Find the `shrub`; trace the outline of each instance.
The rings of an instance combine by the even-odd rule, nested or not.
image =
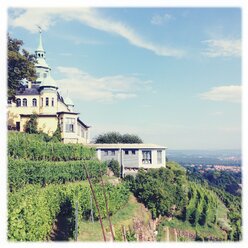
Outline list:
[[[115,176],[120,177],[121,169],[118,161],[117,160],[113,160],[113,159],[109,162],[108,166],[113,172]]]

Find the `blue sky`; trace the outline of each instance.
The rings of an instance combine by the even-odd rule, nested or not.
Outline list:
[[[47,62],[52,68],[52,75],[58,82],[62,94],[66,95],[67,90],[75,105],[76,110],[81,113],[81,119],[86,123],[92,126],[91,134],[92,138],[98,134],[109,131],[115,131],[138,134],[147,143],[155,143],[168,146],[169,149],[240,149],[241,144],[241,11],[237,8],[128,8],[68,9],[9,9],[9,31],[11,35],[24,41],[24,47],[33,53],[38,43],[38,31],[36,25],[40,25],[43,29],[43,45],[47,54]]]

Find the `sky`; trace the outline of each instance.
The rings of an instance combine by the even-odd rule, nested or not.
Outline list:
[[[38,44],[38,25],[42,27],[43,46],[46,51],[47,62],[52,68],[51,74],[58,83],[61,94],[67,96],[67,91],[75,106],[75,110],[80,112],[80,118],[87,124],[91,126],[91,137],[110,131],[117,131],[123,134],[128,133],[139,135],[145,143],[153,143],[166,146],[170,149],[241,149],[241,10],[237,8],[88,8],[66,9],[49,8],[23,9],[9,8],[8,31],[12,37],[24,40],[24,47],[33,54]]]

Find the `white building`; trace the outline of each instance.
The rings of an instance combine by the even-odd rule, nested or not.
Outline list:
[[[58,124],[60,125],[62,138],[64,143],[81,143],[85,144],[89,143],[89,126],[84,123],[79,117],[79,113],[74,111],[74,105],[72,101],[68,96],[65,99],[58,91],[59,86],[56,81],[51,77],[51,69],[46,61],[46,53],[42,44],[42,39],[41,32],[40,30],[39,39],[39,43],[35,53],[37,61],[35,65],[37,76],[36,82],[28,82],[27,85],[22,85],[16,92],[15,96],[16,100],[8,99],[8,129],[15,130],[23,132],[26,124],[32,114],[37,114],[38,129],[50,135],[52,135],[57,128]]]
[[[97,156],[99,160],[104,161],[117,160],[121,166],[122,176],[123,177],[130,174],[137,174],[138,169],[142,168],[146,169],[155,168],[166,167],[166,147],[153,144],[122,144],[92,144],[91,146],[95,147],[97,151]]]

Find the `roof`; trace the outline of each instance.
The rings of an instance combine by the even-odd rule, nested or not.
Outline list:
[[[55,80],[51,77],[50,72],[47,72],[47,77],[43,79],[40,85],[40,87],[51,87],[58,88],[58,86]]]
[[[58,112],[56,113],[60,115],[61,114],[73,114],[71,115],[80,114],[77,112],[71,112],[67,111],[69,112],[65,111],[60,111],[62,112]]]
[[[92,126],[89,126],[84,123],[83,124],[83,120],[82,122],[79,118],[77,120],[80,124],[86,128],[90,128]]]
[[[147,144],[139,143],[126,144],[119,143],[115,144],[90,144],[90,146],[95,147],[97,149],[143,149],[141,148],[146,149],[167,149],[167,147],[154,144]]]
[[[55,114],[37,114],[38,117],[57,117],[57,115]],[[21,117],[29,117],[33,114],[20,114]]]
[[[40,94],[38,88],[39,90],[39,87],[35,87],[29,88],[25,87],[25,88],[23,87],[21,88],[16,91],[16,95],[38,95]]]

